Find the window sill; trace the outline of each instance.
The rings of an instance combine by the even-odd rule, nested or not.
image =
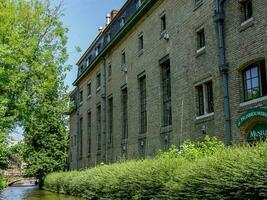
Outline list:
[[[196,120],[200,120],[205,119],[211,117],[215,116],[214,115],[214,112],[210,113],[209,113],[199,116],[196,117]]]
[[[259,103],[263,101],[267,100],[267,96],[262,96],[264,97],[260,97],[256,99],[250,100],[249,101],[240,103],[240,107],[242,107],[254,104]]]
[[[252,16],[251,18],[241,23],[241,25],[240,32],[241,32],[245,30],[254,25],[254,21],[253,23],[254,19]]]
[[[88,95],[90,96],[87,96],[87,100],[91,99],[92,95]]]
[[[100,86],[96,89],[96,93],[97,93],[101,90],[101,86]]]
[[[206,47],[205,46],[201,48],[196,51],[196,57],[198,57],[206,53]]]

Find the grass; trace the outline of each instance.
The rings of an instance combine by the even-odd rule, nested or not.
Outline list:
[[[45,180],[45,189],[55,192],[92,199],[156,199],[160,200],[165,199],[267,199],[267,143],[261,143],[252,147],[248,145],[228,148],[223,147],[218,141],[209,140],[209,141],[193,143],[191,142],[185,143],[179,151],[173,148],[166,153],[162,153],[154,159],[148,159],[136,161],[128,161],[121,163],[101,166],[83,171],[78,171],[54,173],[47,176]]]

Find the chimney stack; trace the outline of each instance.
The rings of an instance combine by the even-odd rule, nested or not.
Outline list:
[[[113,20],[118,13],[120,11],[116,10],[112,10],[111,13],[110,18],[111,16],[111,22]]]
[[[100,26],[98,30],[100,31],[98,32],[102,32],[103,31],[103,27]]]

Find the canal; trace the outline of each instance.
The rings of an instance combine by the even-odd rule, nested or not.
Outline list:
[[[72,196],[61,195],[38,189],[38,186],[25,185],[21,185],[19,186],[9,187],[4,190],[0,193],[0,200],[85,200],[81,198],[72,197]]]

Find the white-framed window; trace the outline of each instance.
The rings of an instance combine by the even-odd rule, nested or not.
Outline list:
[[[197,50],[199,50],[204,49],[206,44],[205,37],[205,31],[203,27],[202,29],[198,30],[197,33]]]
[[[242,18],[242,22],[245,22],[251,19],[252,19],[253,15],[253,7],[252,0],[240,0],[239,2],[241,6],[241,12]]]
[[[261,61],[252,64],[246,67],[242,72],[243,83],[243,87],[244,101],[248,101],[259,98],[263,96],[267,95],[267,85],[266,76],[265,61]]]
[[[212,81],[208,81],[206,82],[196,86],[196,90],[197,108],[197,113],[196,113],[198,117],[201,116],[209,114],[214,112],[214,107],[213,92],[213,88]]]
[[[144,46],[144,39],[143,34],[140,34],[138,37],[138,50],[141,51],[143,50]]]

